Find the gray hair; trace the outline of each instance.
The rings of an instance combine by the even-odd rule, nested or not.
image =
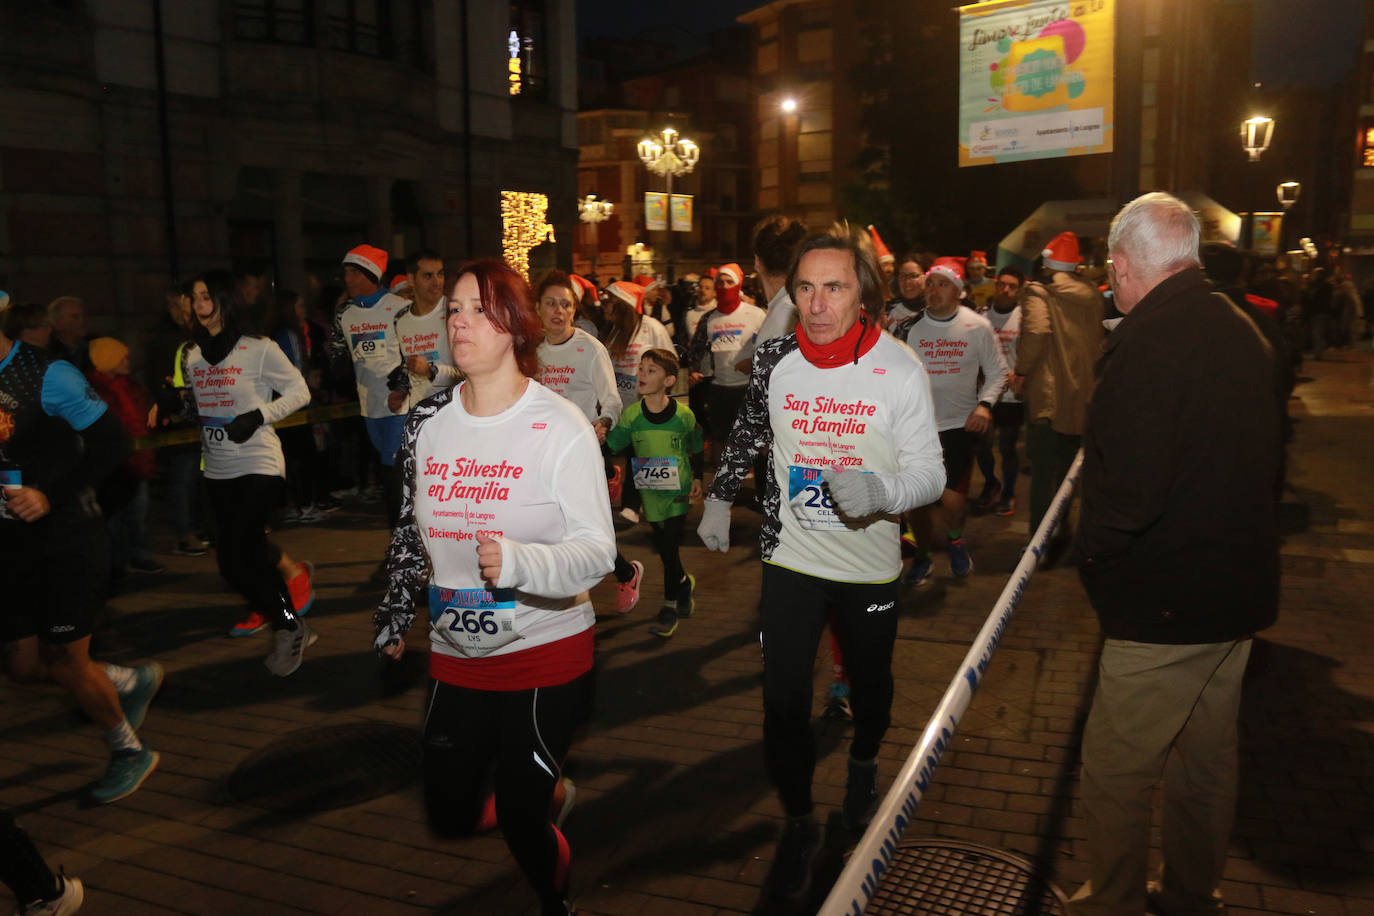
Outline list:
[[[1108,237],[1108,252],[1124,252],[1145,276],[1164,278],[1184,269],[1199,266],[1200,223],[1195,213],[1182,200],[1163,192],[1150,192],[1128,203],[1112,220]]]

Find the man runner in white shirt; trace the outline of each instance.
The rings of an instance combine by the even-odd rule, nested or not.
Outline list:
[[[413,302],[398,312],[394,322],[402,364],[391,371],[388,382],[390,390],[386,406],[394,413],[406,413],[436,389],[450,386],[458,380],[459,375],[445,341],[447,306],[443,292],[445,275],[443,257],[429,249],[420,249],[407,259],[409,287],[414,296]]]
[[[847,827],[857,831],[870,819],[877,802],[877,753],[889,723],[893,689],[891,658],[896,633],[900,567],[899,514],[937,498],[945,484],[929,386],[922,366],[909,349],[879,330],[877,319],[884,300],[881,272],[865,244],[839,228],[805,240],[787,282],[800,314],[797,331],[760,346],[740,415],[730,434],[698,530],[709,550],[728,550],[729,508],[758,451],[768,451],[761,544],[764,563],[761,594],[766,766],[788,816],[775,861],[773,886],[781,896],[802,897],[809,887],[811,867],[823,843],[823,831],[813,814],[811,787],[816,750],[810,724],[814,659],[828,609],[851,676],[854,730],[842,816]]]
[[[968,487],[976,438],[988,430],[992,421],[992,409],[1006,383],[1007,371],[991,323],[960,302],[964,283],[963,265],[956,257],[937,258],[927,274],[924,314],[911,326],[905,339],[924,365],[930,379],[947,481],[938,503],[944,515],[951,572],[960,579],[972,573],[972,562],[963,539]],[[929,552],[933,534],[935,504],[921,507],[911,519],[918,546],[918,554],[905,579],[907,585],[919,585],[929,580],[932,564]],[[980,369],[986,381],[980,392],[977,381]]]

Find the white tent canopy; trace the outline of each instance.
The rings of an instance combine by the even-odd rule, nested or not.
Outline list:
[[[997,261],[998,266],[1013,264],[1028,267],[1039,256],[1046,245],[1061,232],[1070,231],[1083,238],[1104,238],[1107,234],[1111,220],[1121,207],[1112,199],[1091,199],[1087,200],[1056,200],[1043,203],[999,243]],[[1241,233],[1241,218],[1201,192],[1186,191],[1177,195],[1198,213],[1202,226],[1202,243],[1225,241],[1238,245]]]

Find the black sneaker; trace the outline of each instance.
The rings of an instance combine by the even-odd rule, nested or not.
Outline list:
[[[846,829],[855,832],[866,828],[874,815],[879,803],[876,786],[877,768],[877,760],[866,763],[856,761],[851,758],[848,762],[848,773],[845,795],[842,806],[842,821]]]
[[[131,559],[129,563],[130,569],[135,573],[151,575],[156,575],[165,572],[166,567],[154,560],[149,559]]]
[[[694,610],[695,577],[690,574],[686,574],[683,581],[679,586],[676,602],[676,614],[678,618],[690,618]]]
[[[656,621],[649,626],[649,633],[664,638],[672,637],[678,626],[678,615],[673,605],[664,605],[658,613]]]
[[[811,815],[787,819],[777,848],[773,874],[773,888],[776,895],[791,899],[798,899],[805,896],[810,887],[813,867],[824,845],[824,829]]]

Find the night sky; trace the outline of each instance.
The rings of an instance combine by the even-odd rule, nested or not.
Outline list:
[[[1347,72],[1363,39],[1365,16],[1369,13],[1367,0],[1254,0],[1256,11],[1252,78],[1271,88],[1333,85]],[[647,32],[681,41],[685,57],[699,48],[700,41],[709,31],[730,25],[738,14],[764,5],[756,0],[692,0],[689,16],[684,16],[679,5],[668,3],[628,3],[623,0],[578,0],[579,31],[583,37],[614,37],[632,39]]]

